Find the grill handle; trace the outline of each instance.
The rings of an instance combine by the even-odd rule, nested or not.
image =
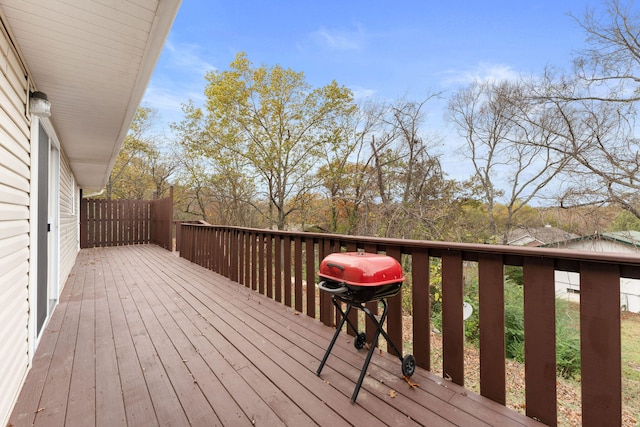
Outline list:
[[[329,262],[327,262],[326,265],[327,267],[331,268],[331,267],[339,269],[340,271],[344,271],[345,269],[345,267],[341,265],[335,263]]]
[[[343,284],[340,287],[334,288],[326,286],[326,282],[324,281],[320,281],[317,286],[320,290],[333,294],[342,294],[348,291],[347,285]]]

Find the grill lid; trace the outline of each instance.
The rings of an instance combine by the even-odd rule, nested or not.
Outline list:
[[[346,252],[342,253],[331,253],[322,260],[318,274],[321,278],[356,286],[381,286],[404,281],[401,265],[392,257],[385,255],[360,252]]]

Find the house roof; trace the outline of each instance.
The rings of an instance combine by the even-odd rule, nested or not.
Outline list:
[[[549,245],[580,237],[577,235],[552,226],[546,226],[544,227],[523,227],[515,229],[508,233],[507,240],[507,245],[522,246],[538,246]]]
[[[640,232],[631,230],[623,231],[603,233],[601,235],[612,240],[633,246],[640,247]]]
[[[101,188],[105,185],[134,115],[138,107],[179,7],[182,0],[129,0],[125,1],[97,0],[0,0],[0,9],[31,77],[34,89],[46,93],[51,104],[51,121],[79,185],[84,188]]]
[[[565,243],[575,242],[587,240],[604,240],[611,241],[623,244],[640,248],[640,232],[630,230],[628,231],[606,232],[602,233],[598,233],[591,235],[573,238],[574,239],[568,239]]]

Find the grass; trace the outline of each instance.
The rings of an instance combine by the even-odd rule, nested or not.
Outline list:
[[[625,415],[626,421],[623,425],[634,426],[640,426],[640,313],[621,312],[621,348],[622,390],[623,408],[626,413]],[[571,317],[576,320],[575,327],[579,329],[579,305],[575,303],[567,305],[567,310],[571,313]]]
[[[630,414],[636,418],[636,425],[640,425],[640,314],[623,312],[621,321],[622,371],[622,389],[623,405],[635,413]]]

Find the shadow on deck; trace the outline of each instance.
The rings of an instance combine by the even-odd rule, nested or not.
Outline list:
[[[9,422],[11,426],[165,425],[290,425],[295,426],[318,425],[424,425],[428,426],[539,425],[535,421],[419,368],[411,379],[421,387],[413,389],[401,378],[400,364],[397,358],[376,351],[356,403],[349,402],[365,356],[353,348],[353,338],[342,333],[319,379],[315,373],[333,333],[333,329],[253,291],[153,245],[82,249],[63,291],[60,302],[44,332],[27,379]]]

